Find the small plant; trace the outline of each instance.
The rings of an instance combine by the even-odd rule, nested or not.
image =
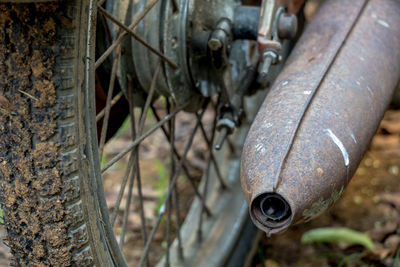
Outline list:
[[[107,158],[106,153],[103,153],[101,160],[101,168],[105,166],[107,162]]]
[[[257,251],[258,257],[260,262],[263,263],[265,262],[265,258],[264,256],[263,249],[262,245],[259,245]]]
[[[400,267],[400,246],[397,250],[394,262],[394,267]]]
[[[326,227],[324,228],[319,228],[311,230],[303,234],[301,241],[303,244],[314,243],[314,242],[321,243],[332,243],[345,242],[345,243],[361,245],[370,250],[374,250],[374,246],[373,242],[369,236],[365,234],[348,228],[340,227]]]
[[[348,255],[343,254],[339,253],[320,253],[315,256],[322,258],[335,258],[340,260],[340,261],[337,266],[338,267],[348,266],[346,265],[349,263],[355,263],[359,266],[367,266],[369,265],[361,260],[361,258],[365,255],[362,253],[355,253]]]
[[[0,207],[0,225],[3,225],[4,223],[3,210],[1,206]]]
[[[153,110],[152,109],[148,109],[147,113],[147,117],[149,117],[153,115]]]
[[[124,134],[129,130],[131,125],[131,121],[129,117],[125,119],[121,126],[116,133],[114,137],[116,139],[120,137]]]

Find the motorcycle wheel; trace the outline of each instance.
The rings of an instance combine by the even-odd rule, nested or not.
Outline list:
[[[96,116],[95,63],[96,1],[82,0],[71,0],[40,3],[0,3],[0,130],[2,138],[0,145],[1,205],[7,236],[6,241],[13,255],[14,266],[128,266],[126,259],[133,256],[123,248],[127,226],[127,219],[134,213],[141,218],[141,235],[135,237],[136,242],[140,242],[143,249],[135,261],[139,266],[160,264],[176,266],[243,266],[256,231],[248,219],[247,208],[240,187],[239,174],[240,152],[245,136],[262,97],[258,95],[246,100],[246,120],[218,154],[213,149],[215,122],[211,126],[209,133],[201,120],[206,111],[216,115],[216,99],[211,99],[197,111],[190,114],[183,112],[183,106],[175,105],[171,99],[165,99],[162,110],[166,111],[150,129],[145,129],[144,124],[151,102],[142,106],[140,116],[134,114],[135,103],[128,98],[132,131],[136,137],[129,146],[110,160],[115,162],[124,155],[129,155],[127,170],[122,178],[120,196],[125,196],[124,189],[127,185],[128,200],[132,198],[135,181],[139,197],[139,209],[134,211],[126,204],[124,210],[107,206],[102,180],[102,169],[99,157],[99,144],[102,151],[106,139],[107,126],[113,98],[120,92],[110,93],[103,113],[104,117],[101,128],[105,128],[97,138]],[[165,199],[154,220],[144,218],[138,147],[155,130],[162,130],[171,144],[171,173]],[[200,181],[195,182],[186,177],[186,183],[193,187],[194,199],[185,213],[183,223],[179,219],[179,194],[176,183],[181,171],[190,176],[186,168],[187,162],[185,158],[197,133],[207,144],[207,167]],[[194,123],[185,147],[182,151],[175,151],[174,134],[180,114],[192,116]],[[153,240],[158,228],[163,223],[168,230],[161,243]],[[163,248],[157,255],[151,255],[152,247]],[[114,66],[109,84],[114,84],[116,77]],[[108,162],[104,166],[111,167],[112,163]],[[118,241],[115,234],[118,228]],[[138,126],[133,122],[139,120]]]

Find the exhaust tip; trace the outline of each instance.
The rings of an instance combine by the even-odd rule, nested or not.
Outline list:
[[[280,195],[276,193],[267,193],[259,196],[252,202],[251,209],[252,217],[258,221],[258,223],[265,227],[264,231],[269,232],[274,229],[281,228],[277,231],[280,231],[290,224],[292,213],[290,206],[286,200]]]
[[[262,199],[260,203],[260,209],[264,216],[271,220],[277,221],[282,219],[285,217],[287,217],[290,212],[290,208],[286,201],[281,197],[278,195],[269,195]]]

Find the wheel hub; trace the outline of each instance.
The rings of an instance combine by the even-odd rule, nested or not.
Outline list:
[[[173,0],[159,0],[135,28],[135,33],[142,38],[150,45],[161,52],[179,67],[173,68],[167,63],[161,60],[162,71],[156,80],[156,90],[159,95],[171,96],[178,105],[185,103],[190,100],[194,103],[201,104],[203,98],[210,96],[220,91],[219,75],[213,66],[208,45],[209,38],[219,21],[223,18],[233,21],[236,8],[241,4],[239,0],[220,0],[208,1],[198,0],[194,1],[182,0],[177,0],[175,5]],[[132,39],[123,41],[124,59],[120,61],[118,77],[123,89],[128,90],[129,81],[136,82],[133,89],[146,91],[150,88],[156,68],[161,59],[136,40]],[[134,15],[141,14],[153,1],[141,1],[134,3],[130,0],[117,1],[107,9],[120,10],[119,19],[129,25],[137,19]],[[114,27],[114,36],[117,36],[118,28]]]
[[[260,7],[243,6],[240,0],[157,0],[139,1],[123,0],[112,4],[108,8],[113,10],[125,24],[130,25],[134,22],[139,22],[134,29],[135,34],[145,40],[140,42],[135,38],[127,39],[122,43],[123,55],[119,63],[118,77],[122,90],[134,96],[136,103],[144,102],[141,92],[147,92],[154,86],[157,95],[173,98],[178,106],[190,103],[187,107],[186,111],[198,111],[206,97],[219,93],[222,99],[220,103],[218,129],[221,133],[216,148],[220,148],[227,135],[240,125],[243,97],[250,92],[251,87],[257,88],[266,87],[268,83],[268,74],[271,65],[276,65],[282,60],[281,51],[282,45],[279,30],[285,32],[288,23],[279,23],[285,8],[279,7],[276,1],[264,0],[262,6],[263,12],[260,12]],[[249,40],[258,41],[258,49],[254,49]],[[276,60],[268,60],[272,50]],[[116,37],[119,29],[114,26],[113,33]],[[142,17],[134,17],[138,14],[146,14]],[[261,60],[260,69],[257,76],[258,65]]]

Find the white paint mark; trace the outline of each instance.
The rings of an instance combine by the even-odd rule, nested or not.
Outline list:
[[[257,147],[255,147],[257,152],[265,153],[266,149],[264,148],[263,144],[260,143],[255,146]]]
[[[390,28],[390,26],[386,21],[378,19],[377,22],[381,25],[387,28]]]
[[[303,90],[303,94],[306,95],[310,95],[312,91],[308,90],[304,91]]]
[[[272,127],[274,125],[271,123],[267,123],[266,126],[268,128]]]
[[[347,168],[349,165],[349,156],[347,151],[345,147],[338,137],[329,129],[325,129],[324,131],[333,141],[339,148],[341,151],[342,155],[344,159],[344,163]]]
[[[372,15],[372,18],[376,19],[377,17],[378,16],[374,13],[372,13],[371,17]]]
[[[283,81],[282,84],[284,86],[288,84],[290,82],[286,81]]]
[[[356,81],[357,85],[361,86],[359,85],[361,85],[360,81]]]
[[[350,135],[353,140],[355,143],[356,145],[357,143],[357,141],[355,136],[352,132]]]
[[[262,144],[257,144],[256,147],[256,151],[260,151],[262,148]]]
[[[367,86],[367,89],[371,95],[372,97],[374,95],[373,92],[369,86]]]
[[[365,58],[361,56],[360,55],[360,60],[363,61],[365,61]]]

